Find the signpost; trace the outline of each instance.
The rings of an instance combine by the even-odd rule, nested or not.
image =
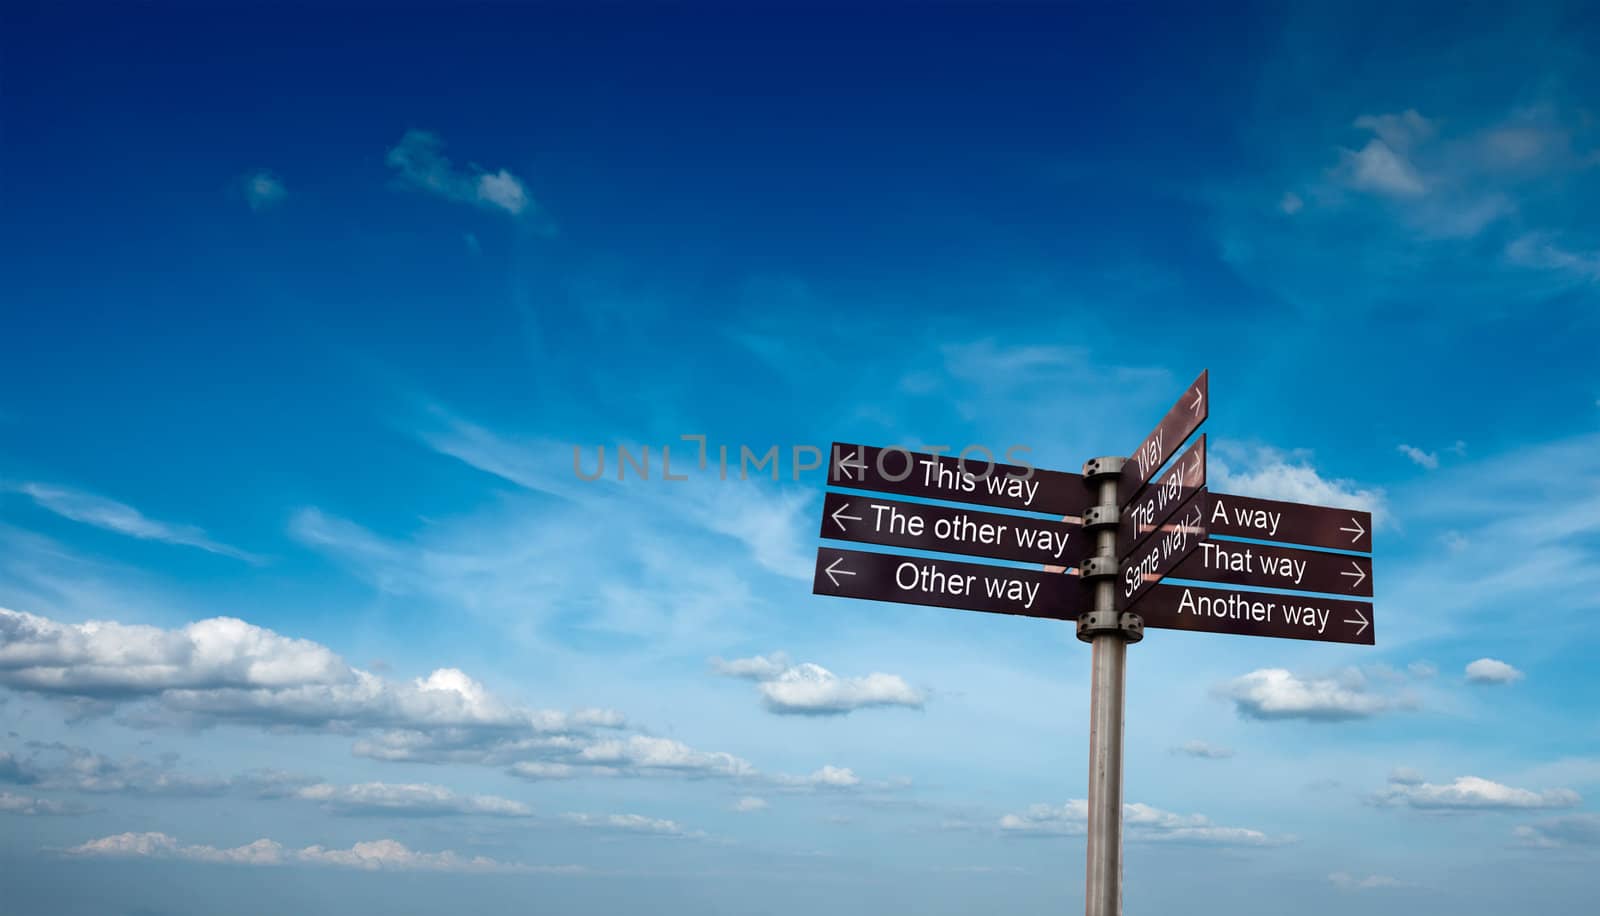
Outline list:
[[[922,550],[964,554],[1069,567],[1075,567],[1085,552],[1081,526],[1039,518],[877,498],[853,494],[829,493],[825,498],[821,528],[822,537]]]
[[[851,491],[825,494],[821,537],[896,548],[1044,564],[1042,570],[819,546],[813,593],[1076,622],[1077,637],[1092,645],[1085,901],[1087,916],[1119,916],[1121,909],[1122,759],[1127,645],[1142,640],[1145,627],[1368,645],[1375,644],[1372,604],[1373,593],[1370,512],[1208,492],[1206,488],[1206,435],[1174,458],[1209,415],[1209,373],[1203,370],[1130,457],[1110,456],[1088,460],[1079,474],[890,448],[834,443],[828,484]],[[998,508],[999,512],[878,497],[876,493]]]
[[[1205,546],[1206,529],[1204,500],[1206,493],[1201,491],[1190,498],[1162,524],[1153,537],[1146,538],[1122,566],[1118,581],[1117,610],[1125,610],[1151,587],[1167,576],[1176,574],[1196,550]]]
[[[1083,601],[1077,579],[1062,573],[822,547],[818,552],[812,593],[1062,620],[1075,618]]]
[[[1209,412],[1208,370],[1204,370],[1189,387],[1129,458],[1119,481],[1118,502],[1127,504],[1207,417]]]
[[[1344,600],[1165,584],[1153,587],[1132,609],[1151,627],[1371,645],[1375,643],[1371,603]]]
[[[1078,517],[1089,501],[1081,475],[984,461],[984,457],[927,454],[900,449],[833,443],[829,466],[829,483],[833,486],[1047,513],[1058,516]]]
[[[1208,541],[1199,544],[1199,549],[1169,572],[1172,577],[1248,587],[1288,589],[1364,597],[1373,596],[1370,559],[1334,553],[1235,541]]]
[[[1369,512],[1220,494],[1215,494],[1209,520],[1212,534],[1298,544],[1341,550],[1370,552],[1372,519]]]
[[[1156,483],[1143,489],[1135,500],[1123,508],[1117,535],[1117,554],[1124,557],[1140,545],[1142,541],[1155,531],[1187,501],[1193,498],[1205,485],[1205,437],[1202,433],[1199,439]]]

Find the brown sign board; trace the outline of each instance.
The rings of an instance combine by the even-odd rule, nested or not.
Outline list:
[[[1118,487],[1118,503],[1124,506],[1135,498],[1146,484],[1208,416],[1209,408],[1208,370],[1204,370],[1185,392],[1129,458],[1122,472]]]
[[[1206,540],[1186,559],[1168,572],[1170,577],[1246,587],[1275,588],[1365,597],[1373,596],[1371,558],[1247,542]]]
[[[1208,521],[1211,535],[1249,538],[1317,547],[1370,553],[1372,549],[1371,537],[1372,519],[1370,512],[1212,493]]]
[[[1201,490],[1179,507],[1152,536],[1145,539],[1121,565],[1117,581],[1116,608],[1123,611],[1150,588],[1167,576],[1177,574],[1176,570],[1203,544],[1206,536],[1205,521],[1205,491]]]
[[[1080,517],[1091,498],[1080,474],[990,462],[984,454],[971,454],[963,461],[960,456],[919,453],[896,447],[883,448],[834,442],[829,463],[828,483],[833,486],[1047,513],[1056,516]]]
[[[905,548],[1074,567],[1084,557],[1086,539],[1080,526],[1041,518],[980,511],[973,509],[899,501],[862,494],[831,492],[825,495],[820,533],[822,537]]]
[[[1117,555],[1124,558],[1134,551],[1171,516],[1206,485],[1206,437],[1203,433],[1196,442],[1153,483],[1142,491],[1134,502],[1122,508],[1117,540]]]
[[[823,547],[818,549],[812,593],[817,594],[1063,620],[1074,619],[1087,604],[1081,581],[1071,574]]]
[[[1163,583],[1155,586],[1129,608],[1149,627],[1369,645],[1375,644],[1371,603]]]

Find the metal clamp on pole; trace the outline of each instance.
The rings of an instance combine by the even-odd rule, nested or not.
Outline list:
[[[1077,619],[1077,636],[1079,640],[1092,643],[1095,637],[1105,634],[1120,634],[1126,643],[1135,643],[1142,640],[1144,633],[1142,618],[1138,615],[1130,612],[1098,611],[1092,611],[1081,614]]]
[[[1122,792],[1126,646],[1143,638],[1143,624],[1139,615],[1115,610],[1115,589],[1118,567],[1116,548],[1120,512],[1118,486],[1126,458],[1116,456],[1091,459],[1083,467],[1085,482],[1096,495],[1096,504],[1084,512],[1084,528],[1093,534],[1096,554],[1080,563],[1080,575],[1086,587],[1093,589],[1092,609],[1078,616],[1077,638],[1092,645],[1085,907],[1086,916],[1120,916],[1122,900]]]

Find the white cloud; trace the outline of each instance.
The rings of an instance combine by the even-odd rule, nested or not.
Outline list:
[[[577,873],[583,870],[576,866],[535,866],[502,862],[483,856],[465,857],[451,851],[432,853],[414,851],[392,838],[356,843],[348,849],[331,849],[317,845],[295,850],[265,838],[234,848],[219,848],[207,845],[184,845],[164,832],[113,834],[64,850],[70,856],[148,859],[167,859],[248,866],[277,866],[300,864],[374,871],[428,871],[482,873],[500,872]]]
[[[741,659],[725,660],[719,657],[711,659],[711,666],[715,672],[726,676],[744,678],[760,681],[775,678],[791,667],[790,660],[784,652],[777,652],[769,656],[759,655]]]
[[[1398,451],[1403,454],[1413,462],[1419,466],[1429,470],[1436,470],[1439,466],[1439,460],[1437,452],[1430,453],[1409,445],[1403,444],[1398,446]]]
[[[1408,160],[1380,139],[1374,138],[1358,151],[1341,150],[1340,177],[1353,188],[1397,196],[1410,197],[1422,195],[1426,189],[1421,178]]]
[[[1205,759],[1224,759],[1234,756],[1233,750],[1225,747],[1216,746],[1200,740],[1192,740],[1170,749],[1170,753]]]
[[[1285,215],[1294,215],[1304,208],[1304,200],[1297,194],[1293,192],[1285,192],[1279,202],[1279,208]]]
[[[700,837],[705,835],[698,831],[688,831],[677,822],[667,819],[653,818],[635,814],[596,815],[580,813],[570,813],[562,816],[566,821],[580,827],[672,837]]]
[[[1587,281],[1600,281],[1600,251],[1579,251],[1562,244],[1551,233],[1525,233],[1508,242],[1504,253],[1507,261],[1513,265],[1568,274],[1577,279]]]
[[[817,790],[843,790],[854,789],[863,785],[862,781],[850,768],[825,765],[806,775],[776,774],[771,777],[771,782],[784,789],[808,791]]]
[[[345,815],[390,814],[408,816],[475,815],[495,817],[529,817],[533,812],[525,804],[501,797],[486,795],[467,796],[459,795],[444,787],[430,784],[398,784],[371,782],[341,786],[321,782],[294,790],[294,797],[320,803],[323,808],[333,813]]]
[[[1216,826],[1203,815],[1180,815],[1140,803],[1131,803],[1123,805],[1123,820],[1126,838],[1133,841],[1255,846],[1272,845],[1284,842],[1252,829]],[[1061,806],[1034,804],[1020,814],[1006,814],[998,821],[1002,833],[1017,835],[1058,836],[1079,836],[1085,832],[1088,809],[1087,800],[1074,799]]]
[[[60,743],[29,743],[34,752],[26,767],[41,785],[90,793],[177,797],[203,797],[220,795],[229,788],[229,780],[194,775],[175,770],[169,761],[157,764],[135,758],[115,759],[82,747]]]
[[[759,774],[749,762],[728,753],[697,750],[672,739],[641,735],[607,737],[596,730],[625,728],[625,718],[614,710],[587,708],[571,713],[530,708],[497,696],[459,669],[441,668],[414,680],[391,680],[350,666],[323,645],[282,635],[232,618],[215,618],[172,629],[104,622],[64,624],[30,614],[0,609],[0,686],[130,708],[147,721],[205,725],[223,723],[364,733],[353,745],[357,755],[387,761],[449,762],[508,767],[522,778],[553,778],[582,772],[598,775],[752,778]]]
[[[734,806],[734,810],[744,813],[755,812],[765,810],[769,807],[769,803],[765,799],[752,796],[746,796],[738,799]]]
[[[577,770],[569,764],[551,763],[532,761],[521,761],[512,765],[509,770],[511,774],[520,778],[535,781],[565,779],[571,778],[577,774]]]
[[[12,814],[24,816],[52,816],[75,815],[85,813],[87,809],[77,806],[56,801],[0,791],[0,814]]]
[[[1425,782],[1425,777],[1416,769],[1409,767],[1397,767],[1391,773],[1389,779],[1391,783],[1399,785],[1419,785]]]
[[[409,682],[391,681],[348,665],[332,651],[312,641],[287,637],[235,618],[209,618],[172,630],[106,621],[65,624],[31,614],[0,608],[0,684],[16,689],[110,701],[151,700],[168,710],[187,714],[202,721],[253,721],[318,727],[347,726],[411,728],[483,728],[552,733],[583,729],[595,720],[591,710],[577,719],[557,711],[527,709],[496,697],[462,671],[445,667]]]
[[[282,180],[269,171],[261,170],[244,177],[241,182],[242,190],[251,209],[255,211],[266,210],[281,204],[287,195],[287,190]]]
[[[665,738],[636,735],[623,739],[608,739],[595,742],[581,749],[574,758],[576,762],[619,768],[634,771],[670,771],[703,776],[755,776],[757,771],[749,762],[728,753],[697,751],[678,741]]]
[[[814,663],[791,664],[785,654],[781,653],[726,661],[719,658],[712,660],[713,669],[724,675],[755,680],[766,708],[773,713],[808,715],[843,715],[858,709],[877,706],[922,707],[926,697],[895,674],[873,673],[862,677],[842,678]]]
[[[1581,813],[1548,819],[1529,825],[1514,827],[1513,834],[1521,845],[1537,848],[1556,848],[1576,846],[1587,847],[1600,847],[1600,813]]]
[[[1468,664],[1464,670],[1468,682],[1487,684],[1509,684],[1523,679],[1524,673],[1506,662],[1487,657],[1478,659]]]
[[[826,765],[813,772],[807,779],[811,785],[838,788],[844,788],[856,786],[861,782],[851,769]]]
[[[1245,496],[1369,511],[1378,525],[1387,523],[1385,492],[1380,488],[1363,487],[1350,480],[1325,478],[1310,464],[1308,454],[1303,452],[1286,453],[1269,447],[1248,448],[1221,441],[1208,456],[1208,473],[1214,480],[1218,490]]]
[[[500,210],[515,216],[523,214],[533,205],[522,180],[503,168],[491,174],[473,165],[464,170],[458,168],[443,154],[443,142],[438,136],[426,131],[413,129],[407,131],[396,146],[389,150],[385,161],[396,170],[404,184],[436,194],[449,200]]]
[[[1328,875],[1328,880],[1336,887],[1342,890],[1355,891],[1401,887],[1405,885],[1397,879],[1386,875],[1374,874],[1363,877],[1357,877],[1345,872],[1336,872]]]
[[[1217,693],[1233,702],[1240,715],[1258,719],[1297,719],[1328,722],[1371,717],[1380,713],[1410,705],[1408,701],[1371,692],[1364,677],[1353,669],[1330,677],[1300,677],[1285,669],[1260,669],[1218,686]]]
[[[1508,786],[1478,777],[1462,776],[1447,784],[1438,785],[1421,781],[1420,776],[1411,771],[1403,771],[1390,778],[1389,786],[1372,798],[1375,803],[1386,806],[1405,806],[1424,811],[1451,812],[1561,808],[1577,806],[1582,798],[1572,789],[1550,789],[1542,792]]]
[[[10,752],[0,751],[0,783],[23,785],[31,784],[39,781],[39,776],[31,764],[25,763]]]
[[[1421,141],[1433,136],[1434,125],[1413,109],[1399,114],[1367,115],[1355,119],[1354,126],[1376,134],[1358,151],[1340,149],[1341,162],[1338,172],[1340,179],[1356,189],[1403,197],[1416,197],[1427,191],[1424,182],[1406,154]]]
[[[257,564],[263,561],[254,555],[210,539],[203,530],[195,526],[171,524],[148,518],[131,506],[87,492],[59,486],[35,482],[0,486],[0,491],[7,489],[26,495],[40,507],[67,519],[135,538],[191,547]]]

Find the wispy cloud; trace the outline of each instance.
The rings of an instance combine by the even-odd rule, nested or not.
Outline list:
[[[29,742],[30,755],[23,765],[30,781],[51,789],[65,789],[85,793],[169,797],[212,797],[220,795],[230,788],[230,780],[185,772],[176,768],[175,757],[153,762],[133,757],[114,758],[80,746],[58,742]]]
[[[1476,776],[1462,776],[1447,784],[1433,784],[1423,781],[1420,774],[1410,771],[1397,771],[1390,779],[1388,786],[1373,797],[1372,801],[1381,806],[1404,806],[1430,812],[1462,812],[1576,807],[1582,798],[1574,790],[1563,788],[1537,791],[1509,786]]]
[[[395,170],[401,185],[427,191],[448,200],[502,211],[514,216],[537,212],[537,208],[521,179],[504,168],[491,172],[474,165],[461,170],[444,153],[444,142],[435,134],[422,130],[412,129],[405,132],[401,139],[387,154],[386,161]]]
[[[1402,454],[1419,466],[1429,470],[1436,470],[1439,466],[1439,457],[1437,452],[1427,452],[1419,448],[1405,444],[1400,444],[1396,449]]]
[[[862,780],[849,768],[826,765],[805,776],[796,776],[781,774],[772,778],[777,785],[790,789],[831,789],[835,790],[852,789],[862,785]]]
[[[669,819],[654,818],[636,814],[621,814],[599,815],[583,813],[570,813],[562,816],[566,822],[584,828],[667,837],[701,838],[705,836],[704,832],[688,830],[677,822]]]
[[[1336,872],[1329,875],[1328,879],[1333,885],[1341,890],[1350,891],[1366,891],[1382,889],[1404,887],[1404,883],[1391,876],[1379,874],[1372,874],[1364,876],[1358,876],[1345,872]]]
[[[210,538],[199,527],[164,522],[149,518],[132,506],[87,492],[66,487],[34,482],[0,485],[0,490],[8,490],[25,495],[42,508],[67,519],[138,539],[156,541],[195,548],[259,565],[264,560],[253,554],[218,542]]]
[[[238,847],[220,848],[208,845],[186,845],[164,832],[112,834],[63,850],[67,856],[91,858],[161,859],[244,866],[272,866],[307,865],[373,871],[433,871],[437,872],[575,874],[585,871],[576,865],[551,866],[504,862],[481,856],[463,856],[453,851],[429,852],[414,851],[395,839],[382,839],[356,843],[348,849],[333,849],[317,845],[294,849],[266,837]]]
[[[389,815],[415,817],[458,815],[519,818],[531,817],[532,811],[526,804],[492,795],[460,795],[445,787],[429,784],[402,784],[371,782],[351,785],[315,784],[295,789],[291,795],[296,798],[316,802],[329,812],[341,815]]]
[[[1514,828],[1513,835],[1521,845],[1537,848],[1550,849],[1569,847],[1600,848],[1600,813],[1581,813],[1553,818]]]
[[[253,211],[263,211],[280,205],[286,199],[288,192],[283,180],[270,171],[260,170],[243,177],[240,181],[240,186],[248,204]]]
[[[74,816],[88,813],[88,809],[84,806],[18,794],[0,790],[0,814],[6,814],[24,816]]]
[[[1169,753],[1203,759],[1226,759],[1234,756],[1234,751],[1229,748],[1214,745],[1198,740],[1192,740],[1170,749]]]
[[[1130,803],[1123,806],[1124,829],[1130,841],[1249,846],[1277,845],[1288,842],[1288,838],[1275,838],[1255,829],[1217,826],[1202,814],[1180,815],[1140,803]],[[1081,836],[1086,830],[1088,807],[1087,800],[1075,799],[1059,806],[1038,803],[1020,813],[1003,815],[998,824],[1001,833],[1024,836]]]

